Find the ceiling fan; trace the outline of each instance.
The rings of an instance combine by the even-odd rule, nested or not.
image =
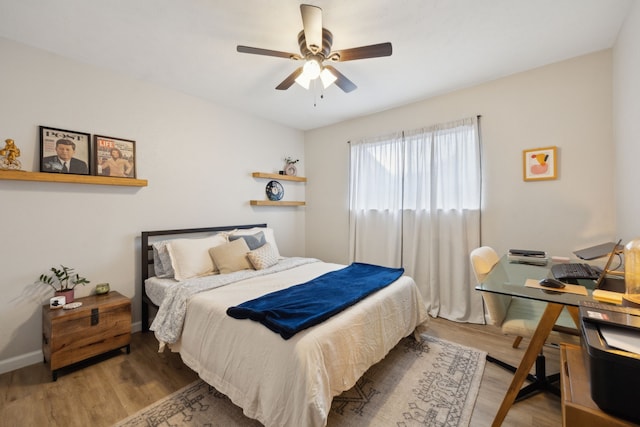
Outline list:
[[[308,89],[311,82],[320,78],[325,89],[333,83],[347,93],[358,88],[355,84],[331,65],[325,65],[325,61],[339,62],[388,56],[392,55],[392,46],[389,42],[335,51],[331,51],[333,36],[331,32],[322,26],[322,9],[312,5],[302,4],[300,8],[302,17],[303,29],[298,35],[298,42],[300,49],[300,54],[291,53],[266,49],[237,45],[237,52],[279,57],[295,60],[305,60],[304,65],[298,68],[279,84],[275,89],[286,90],[295,82]]]

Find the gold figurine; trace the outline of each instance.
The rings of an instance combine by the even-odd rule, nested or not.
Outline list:
[[[22,164],[17,159],[20,155],[20,149],[16,147],[13,139],[6,139],[5,141],[6,143],[4,148],[0,150],[0,156],[4,156],[4,158],[0,159],[0,169],[7,169],[20,170]]]

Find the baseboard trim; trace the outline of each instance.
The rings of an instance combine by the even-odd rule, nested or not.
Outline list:
[[[41,349],[36,351],[13,357],[8,359],[0,360],[0,375],[9,372],[31,365],[44,362],[44,357]],[[132,323],[132,333],[141,332],[141,321]]]
[[[21,355],[4,360],[0,360],[0,374],[13,371],[20,368],[38,363],[43,363],[43,355],[42,350],[38,350],[33,352]]]
[[[141,332],[142,325],[141,321],[137,321],[139,322],[132,322],[132,327],[131,325],[132,333]]]

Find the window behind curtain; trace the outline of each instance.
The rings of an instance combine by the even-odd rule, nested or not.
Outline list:
[[[450,123],[358,141],[351,144],[350,203],[350,240],[351,260],[405,268],[407,274],[415,279],[433,317],[438,315],[453,320],[483,323],[481,295],[472,291],[469,252],[479,245],[481,184],[480,153],[477,118],[469,118]]]
[[[351,149],[351,210],[363,209],[385,210],[390,209],[480,209],[480,176],[479,147],[473,118],[448,125],[455,127],[450,128],[440,125],[404,133],[392,134],[353,143]]]

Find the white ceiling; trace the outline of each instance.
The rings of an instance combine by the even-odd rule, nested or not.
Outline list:
[[[299,1],[283,0],[0,0],[0,36],[193,95],[301,130],[308,130],[391,108],[536,67],[612,47],[633,0],[310,0],[306,2],[323,8],[323,26],[334,34],[333,49],[338,50],[389,41],[393,46],[393,56],[337,63],[333,65],[357,85],[358,89],[348,94],[333,85],[324,91],[324,98],[295,84],[287,91],[278,91],[274,88],[301,63],[286,59],[237,53],[237,44],[298,53],[297,34],[302,28]]]

